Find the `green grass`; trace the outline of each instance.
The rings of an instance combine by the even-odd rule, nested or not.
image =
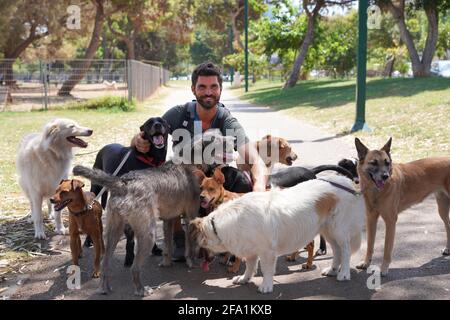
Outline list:
[[[52,110],[64,110],[68,109],[73,110],[84,110],[82,111],[91,110],[95,110],[103,112],[127,112],[136,110],[137,106],[137,101],[133,100],[129,102],[128,99],[123,97],[106,96],[87,100],[79,102],[71,102],[59,105],[52,107]]]
[[[372,148],[381,147],[389,137],[393,136],[393,156],[398,161],[409,161],[424,157],[442,155],[450,155],[450,79],[433,77],[421,79],[372,79],[367,82],[366,122],[373,131],[369,133],[360,132],[347,136],[349,143],[353,143],[354,136],[358,136]],[[243,89],[234,89],[241,98],[260,105],[265,105],[321,127],[332,133],[347,135],[355,120],[355,80],[311,80],[298,83],[294,88],[282,90],[283,83],[263,81],[257,83],[249,88],[249,92],[245,93]]]

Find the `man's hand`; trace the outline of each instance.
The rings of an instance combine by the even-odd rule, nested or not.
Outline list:
[[[150,149],[150,142],[144,139],[143,140],[143,136],[144,132],[141,132],[135,136],[132,141],[131,144],[132,148],[134,145],[139,152],[143,153],[147,153]]]
[[[268,177],[268,173],[267,168],[259,155],[257,149],[252,143],[248,143],[238,148],[239,155],[245,160],[245,162],[251,165],[251,171],[253,179],[253,191],[261,192],[266,191],[266,186]]]

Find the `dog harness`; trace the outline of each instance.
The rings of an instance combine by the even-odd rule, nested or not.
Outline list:
[[[336,187],[346,191],[354,195],[354,196],[358,196],[362,194],[361,193],[351,189],[342,185],[325,179],[320,178],[316,179],[319,180],[327,182]]]

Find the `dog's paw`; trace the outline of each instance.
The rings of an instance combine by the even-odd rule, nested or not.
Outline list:
[[[60,227],[60,228],[55,229],[55,232],[59,235],[67,235],[68,233],[68,229],[64,227]]]
[[[107,278],[103,275],[101,279],[101,282],[99,287],[98,292],[103,295],[107,295],[108,293],[112,292],[112,288],[109,284],[109,282]]]
[[[325,269],[324,269],[321,274],[324,276],[337,276],[338,272],[337,270],[332,268],[333,267],[329,267]]]
[[[296,261],[297,255],[298,257],[298,252],[295,252],[291,254],[286,256],[286,261],[291,262],[292,262]]]
[[[446,256],[450,255],[450,248],[445,248],[441,250],[442,254],[442,255]]]
[[[236,276],[232,279],[232,283],[235,284],[247,284],[249,281],[248,277],[247,279],[244,275],[240,276]]]
[[[263,284],[265,283],[261,284],[258,288],[258,290],[259,292],[265,294],[274,292],[273,291],[273,284]]]
[[[315,269],[315,265],[311,263],[312,264],[305,263],[303,264],[302,265],[302,269],[305,270],[310,270]]]
[[[382,277],[386,277],[387,276],[389,271],[389,266],[387,265],[383,265],[383,263],[380,269],[381,269],[381,275]]]
[[[186,259],[186,264],[190,270],[191,269],[195,266],[194,265],[192,258],[188,257]]]
[[[370,260],[369,262],[363,261],[360,262],[360,263],[356,265],[356,268],[359,269],[366,270],[370,265]]]
[[[37,239],[42,240],[46,240],[47,238],[44,231],[42,230],[37,230],[36,229],[34,238]]]
[[[337,281],[349,281],[351,277],[349,271],[347,272],[340,271],[337,275]]]

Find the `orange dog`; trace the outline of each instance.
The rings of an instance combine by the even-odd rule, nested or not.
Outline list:
[[[101,204],[94,200],[95,194],[88,192],[83,192],[84,182],[74,179],[72,180],[62,180],[55,194],[50,198],[51,203],[55,204],[55,210],[61,210],[67,206],[69,211],[69,223],[70,243],[73,265],[79,265],[78,260],[81,255],[81,246],[80,233],[83,232],[90,236],[93,241],[95,251],[94,266],[94,271],[92,277],[97,278],[100,276],[100,261],[101,257],[104,252],[104,244],[102,235],[103,229],[101,217],[102,215],[102,209]]]
[[[225,190],[223,186],[225,178],[221,170],[221,167],[217,167],[214,171],[213,176],[209,178],[200,170],[196,172],[197,177],[198,175],[201,191],[200,197],[201,203],[199,204],[210,212],[214,210],[221,204],[225,202],[239,197],[245,194],[243,193],[235,193]],[[226,270],[231,273],[235,273],[239,271],[241,260],[240,258],[236,257],[234,262]],[[229,253],[224,257],[224,262],[228,261],[229,257]]]

